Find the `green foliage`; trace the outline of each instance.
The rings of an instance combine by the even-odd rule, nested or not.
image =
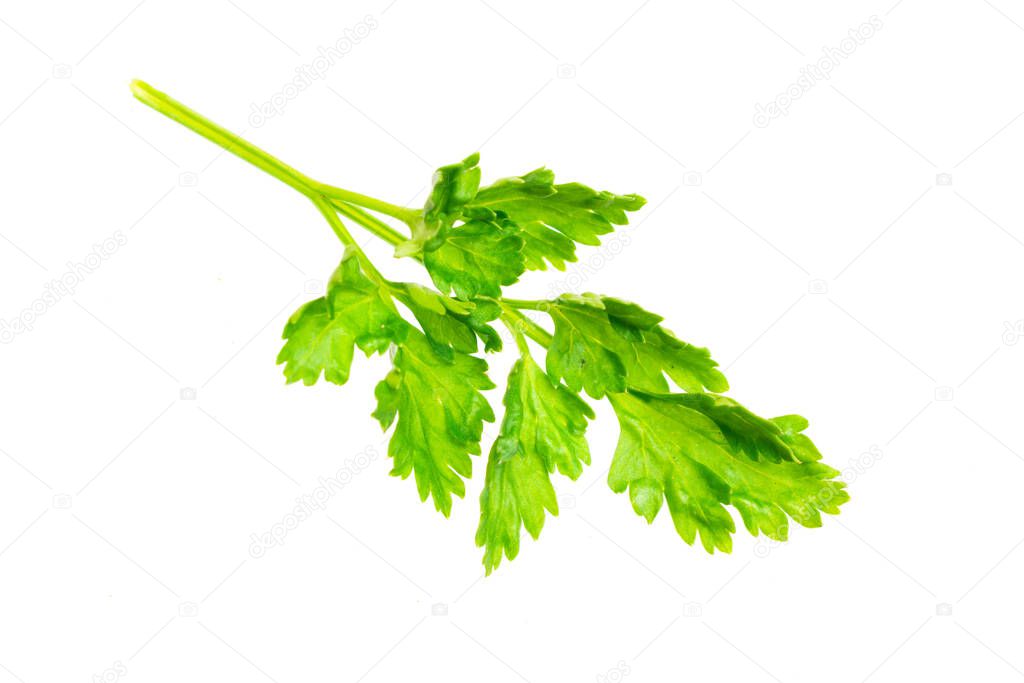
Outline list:
[[[461,162],[442,167],[435,172],[431,192],[419,219],[412,224],[412,238],[397,246],[396,255],[421,257],[437,288],[446,293],[453,289],[458,297],[467,298],[479,295],[498,297],[502,286],[513,284],[525,270],[545,269],[548,263],[559,269],[565,269],[565,262],[576,261],[576,244],[595,245],[600,243],[599,237],[628,222],[627,213],[641,209],[646,201],[637,195],[621,195],[595,190],[578,183],[554,184],[554,173],[543,167],[519,177],[506,178],[480,190],[479,154],[473,154]]]
[[[478,166],[479,154],[475,153],[458,163],[445,166],[436,170],[433,179],[432,188],[424,207],[420,223],[414,227],[413,239],[417,248],[410,251],[429,251],[437,248],[447,236],[447,231],[462,215],[463,208],[476,194],[480,183],[481,173]]]
[[[524,271],[574,261],[576,244],[592,245],[644,203],[640,197],[599,192],[578,184],[554,185],[552,172],[543,169],[482,188],[477,155],[438,170],[426,207],[412,224],[413,238],[399,244],[399,253],[420,259],[437,289],[412,283],[372,282],[349,252],[325,297],[306,304],[289,322],[281,358],[289,381],[312,383],[321,375],[337,384],[346,381],[355,344],[368,353],[394,346],[393,369],[376,388],[376,416],[385,430],[394,425],[389,447],[394,476],[414,476],[419,495],[448,517],[454,496],[463,497],[472,468],[471,455],[480,454],[484,422],[495,418],[481,391],[491,388],[484,361],[472,354],[502,349],[501,337],[490,323],[501,318],[512,331],[522,354],[510,373],[503,402],[505,414],[488,457],[476,543],[483,548],[487,573],[519,554],[522,529],[537,539],[548,515],[558,515],[558,504],[550,476],[556,470],[574,481],[591,458],[584,432],[594,414],[578,394],[610,399],[620,422],[620,436],[607,480],[614,492],[628,492],[634,510],[651,523],[665,503],[678,534],[691,545],[698,537],[706,551],[731,551],[736,526],[729,508],[735,508],[750,533],[785,540],[790,518],[806,526],[820,526],[820,512],[835,513],[847,496],[833,469],[819,463],[821,453],[803,433],[808,423],[797,415],[764,420],[725,395],[729,384],[708,351],[681,340],[662,325],[663,317],[629,301],[595,294],[565,294],[551,301],[529,302],[502,299],[502,288],[517,281]],[[553,335],[536,337],[547,347],[543,369],[527,352],[522,319],[505,313],[521,305],[547,315],[553,323]],[[407,307],[419,329],[401,320],[392,299]]]
[[[300,380],[307,385],[313,385],[322,374],[326,381],[341,385],[348,380],[355,344],[368,355],[375,352],[382,353],[393,343],[400,343],[405,337],[409,326],[398,313],[389,297],[385,294],[361,272],[358,260],[352,250],[347,250],[341,263],[329,282],[325,296],[309,302],[298,309],[288,321],[282,336],[287,340],[276,361],[285,364],[284,373],[289,384]]]
[[[761,449],[770,443],[787,448],[789,443],[799,440],[801,450],[811,443],[798,430],[807,423],[795,415],[771,421],[755,418],[732,401],[728,408],[711,410],[719,415],[732,415],[723,421],[732,440],[723,433],[723,428],[704,412],[692,408],[694,395],[655,395],[633,392],[616,395],[610,399],[620,422],[620,437],[608,476],[609,486],[616,492],[628,491],[634,510],[651,523],[666,500],[676,531],[690,545],[698,534],[705,550],[731,552],[734,522],[725,505],[736,507],[748,531],[755,536],[761,533],[780,542],[788,537],[788,517],[807,527],[821,526],[820,512],[838,513],[838,506],[849,499],[835,469],[810,460],[803,460],[792,449],[784,460],[779,452],[761,459]]]
[[[668,330],[657,324],[663,319],[634,304],[610,297],[585,294],[581,295],[563,295],[544,308],[554,321],[555,335],[547,356],[547,371],[555,378],[561,378],[574,391],[582,389],[592,397],[599,398],[609,393],[621,393],[628,387],[658,392],[669,391],[666,374],[682,389],[689,391],[713,390],[724,391],[729,386],[707,350],[680,341]]]
[[[524,270],[522,250],[523,242],[516,225],[502,216],[481,214],[448,230],[446,239],[436,249],[424,252],[423,263],[438,289],[447,294],[452,289],[459,298],[468,299],[478,296],[499,297],[503,286],[515,283]]]
[[[478,349],[477,338],[484,342],[485,351],[500,351],[502,347],[501,337],[489,323],[499,318],[501,311],[500,307],[494,300],[481,298],[470,301],[459,300],[444,296],[433,290],[414,283],[405,283],[391,286],[396,295],[410,310],[437,351],[447,358],[451,358],[451,351],[474,354]]]
[[[407,478],[413,472],[421,501],[433,496],[434,506],[446,516],[450,515],[452,495],[463,497],[466,491],[463,479],[471,476],[471,454],[479,454],[483,423],[494,421],[493,411],[480,391],[494,387],[486,374],[487,364],[481,359],[457,351],[448,359],[439,354],[422,333],[412,329],[396,352],[391,372],[377,386],[375,392],[378,404],[373,414],[385,430],[398,420],[387,451],[394,462],[391,475]]]
[[[548,475],[555,470],[575,481],[582,472],[583,464],[590,464],[590,451],[584,436],[588,418],[595,417],[590,407],[574,393],[560,385],[555,385],[529,355],[524,353],[514,366],[509,376],[504,400],[505,412],[500,431],[489,455],[485,484],[481,497],[481,517],[476,536],[476,544],[485,548],[484,564],[488,574],[500,564],[503,552],[510,560],[518,555],[520,528],[524,527],[534,539],[538,538],[544,523],[545,511],[558,515],[556,496]]]
[[[848,495],[805,432],[808,422],[796,414],[765,420],[724,395],[729,386],[707,350],[684,342],[662,325],[662,317],[621,299],[592,294],[564,295],[551,301],[504,299],[502,288],[515,283],[526,270],[561,269],[576,258],[577,245],[594,245],[646,203],[642,197],[597,191],[578,183],[555,184],[553,172],[543,168],[480,188],[479,154],[436,170],[426,206],[420,211],[317,182],[145,83],[134,81],[131,90],[140,101],[250,162],[309,197],[347,249],[324,294],[298,309],[287,322],[279,359],[288,383],[347,382],[356,346],[367,355],[392,351],[392,368],[377,386],[374,416],[385,430],[392,429],[388,451],[396,477],[414,477],[419,495],[448,517],[454,497],[464,497],[474,455],[480,454],[484,425],[496,418],[482,391],[492,388],[485,361],[473,354],[501,350],[503,340],[490,323],[500,319],[510,330],[521,354],[510,374],[504,400],[505,414],[489,455],[476,537],[488,573],[519,553],[521,528],[535,538],[558,507],[550,476],[555,470],[575,481],[591,459],[584,433],[594,414],[578,393],[610,399],[621,430],[607,479],[614,492],[628,492],[634,511],[652,523],[665,503],[678,534],[690,545],[699,537],[706,551],[731,551],[735,526],[729,507],[736,509],[750,534],[785,540],[790,519],[809,527],[821,525],[821,512],[836,514]],[[395,247],[395,256],[415,258],[423,264],[437,289],[386,280],[356,243],[338,214],[357,223]],[[527,336],[547,349],[543,370],[529,355]],[[519,310],[547,313],[554,325],[553,335]],[[409,228],[408,236],[367,211],[399,220]],[[405,319],[395,302],[413,315]]]
[[[546,261],[559,270],[564,270],[566,261],[576,261],[575,243],[594,246],[600,243],[599,236],[611,232],[615,225],[624,225],[629,221],[625,212],[639,210],[646,201],[637,195],[616,195],[608,192],[596,191],[580,183],[554,184],[554,173],[546,168],[540,168],[522,176],[502,179],[479,191],[468,205],[504,212],[523,229],[525,265],[530,270],[546,270]]]

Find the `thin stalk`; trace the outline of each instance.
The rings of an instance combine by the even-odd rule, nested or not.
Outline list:
[[[399,206],[365,195],[333,186],[317,182],[315,186],[318,192],[327,197],[367,208],[403,221],[410,226],[417,221],[419,214],[417,210]]]
[[[315,196],[311,198],[314,204],[320,211],[342,243],[355,251],[360,263],[370,278],[380,286],[387,287],[387,281],[377,269],[356,242],[337,214],[334,207],[327,202],[323,197]]]
[[[148,106],[195,132],[308,196],[314,193],[315,181],[270,154],[210,120],[164,93],[141,81],[137,80],[131,82],[131,88],[135,97]]]
[[[551,304],[545,300],[525,300],[504,298],[503,302],[508,305],[518,309],[534,310],[539,311],[549,311]]]
[[[521,357],[525,359],[530,357],[530,351],[523,333],[519,327],[512,321],[511,321],[504,316],[502,316],[502,321],[513,336]]]
[[[407,240],[407,237],[373,215],[353,205],[337,200],[331,200],[331,205],[342,215],[359,224],[369,232],[392,245],[397,245]]]
[[[364,270],[378,285],[391,288],[386,280],[358,245],[339,217],[339,213],[359,224],[376,236],[393,245],[397,245],[407,240],[406,236],[359,207],[376,211],[403,221],[412,227],[419,220],[419,212],[344,189],[324,184],[314,180],[269,153],[210,120],[166,94],[139,80],[131,82],[132,94],[143,103],[285,183],[311,199],[345,247],[354,249]],[[549,347],[553,336],[542,327],[520,313],[517,309],[546,310],[548,302],[511,299],[499,299],[503,312],[501,318],[513,333],[520,350],[525,352],[524,334],[544,347]]]
[[[525,316],[517,310],[507,305],[507,301],[503,299],[498,301],[502,306],[503,311],[502,320],[512,329],[514,334],[518,331],[525,334],[542,346],[546,348],[552,344],[553,336],[542,327]]]
[[[130,84],[134,96],[143,103],[184,126],[308,196],[321,195],[362,206],[410,223],[415,221],[419,212],[351,191],[324,184],[314,180],[274,156],[203,116],[182,103],[142,81],[135,80]]]

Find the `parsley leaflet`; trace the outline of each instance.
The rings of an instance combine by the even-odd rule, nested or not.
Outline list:
[[[318,182],[141,81],[131,85],[137,99],[299,191],[315,205],[346,249],[324,295],[301,306],[284,326],[285,343],[278,357],[287,381],[346,383],[357,347],[368,356],[392,350],[392,368],[376,387],[374,416],[385,430],[393,428],[388,449],[394,476],[414,479],[419,496],[448,517],[455,497],[464,498],[474,456],[480,454],[485,423],[496,417],[483,392],[494,387],[480,352],[500,352],[503,338],[491,324],[499,320],[508,328],[519,354],[506,383],[503,418],[487,459],[476,541],[488,573],[519,553],[522,528],[537,539],[548,515],[559,514],[552,473],[576,480],[592,459],[584,433],[595,413],[580,394],[610,401],[621,430],[607,482],[614,492],[627,494],[634,511],[650,523],[665,505],[678,535],[689,545],[699,541],[708,552],[731,551],[736,525],[728,507],[734,507],[749,533],[785,541],[791,520],[807,527],[821,526],[821,513],[836,514],[848,497],[837,471],[820,462],[821,454],[806,434],[807,420],[795,415],[763,419],[725,395],[729,385],[708,351],[683,341],[662,325],[663,317],[621,299],[593,294],[563,295],[549,302],[506,298],[502,289],[517,282],[527,270],[562,269],[576,258],[577,245],[592,246],[646,203],[642,196],[598,191],[578,183],[555,183],[554,174],[545,167],[482,187],[478,153],[437,170],[425,207],[416,210]],[[346,222],[362,227],[393,246],[396,256],[419,260],[435,287],[387,280],[353,239]],[[553,332],[525,315],[524,310],[549,317]],[[528,338],[544,349],[544,364],[535,361]]]

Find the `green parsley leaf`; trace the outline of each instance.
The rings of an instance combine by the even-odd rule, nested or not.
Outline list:
[[[774,462],[805,462],[790,445],[790,440],[803,439],[811,452],[818,453],[811,440],[798,432],[806,428],[808,422],[798,415],[785,418],[775,418],[786,424],[786,419],[803,421],[794,425],[798,428],[787,433],[774,421],[759,417],[731,398],[711,393],[690,393],[673,396],[673,401],[705,415],[716,424],[734,452],[739,452],[756,461],[760,460]]]
[[[474,306],[468,315],[461,319],[474,331],[483,343],[486,352],[494,352],[501,351],[503,347],[501,336],[489,323],[498,319],[503,314],[500,306],[494,299],[478,298],[473,300]]]
[[[626,212],[639,210],[647,201],[637,195],[617,195],[607,192],[597,191],[578,183],[554,184],[554,172],[542,167],[522,176],[502,179],[480,190],[468,205],[475,208],[485,208],[506,213],[523,231],[525,264],[529,270],[546,270],[545,260],[559,270],[564,270],[566,261],[576,261],[575,242],[591,246],[600,244],[599,236],[611,232],[615,226],[628,224]]]
[[[612,327],[601,299],[594,294],[581,295],[563,295],[551,303],[546,312],[551,316],[555,327],[554,337],[546,357],[547,372],[556,380],[562,379],[570,389],[577,392],[582,389],[593,398],[601,398],[604,394],[626,391],[626,368],[622,356],[628,356],[628,343]]]
[[[527,270],[546,270],[549,262],[556,270],[565,271],[566,263],[578,261],[574,242],[560,233],[548,228],[543,224],[538,222],[530,222],[520,227],[524,243],[523,248],[524,265]]]
[[[447,517],[450,513],[453,495],[464,498],[465,486],[462,478],[471,476],[471,454],[479,454],[483,422],[495,420],[493,411],[480,391],[495,387],[486,375],[487,365],[483,360],[456,351],[450,359],[443,357],[420,331],[412,329],[395,354],[392,371],[377,386],[375,392],[378,404],[373,414],[385,430],[398,420],[389,444],[389,455],[394,461],[391,475],[406,478],[413,472],[421,501],[433,496],[435,507]]]
[[[326,381],[341,385],[347,381],[354,352],[355,337],[341,325],[333,321],[326,298],[320,297],[301,306],[290,318],[285,327],[283,335],[286,341],[277,358],[277,364],[285,364],[284,373],[288,384],[301,380],[306,385],[312,385],[323,375]]]
[[[774,418],[770,420],[781,429],[782,437],[797,460],[801,462],[815,462],[822,460],[822,455],[813,442],[805,435],[801,433],[809,426],[808,420],[799,415],[787,415]]]
[[[406,295],[401,297],[419,323],[422,329],[439,354],[451,361],[454,351],[470,354],[477,352],[477,337],[472,327],[468,326],[465,321],[474,307],[472,303],[443,296],[435,291],[414,283],[403,283],[401,291]]]
[[[669,391],[662,373],[666,374],[681,390],[697,392],[707,389],[718,392],[729,390],[729,386],[725,376],[717,369],[717,365],[706,348],[694,346],[678,339],[666,328],[660,326],[642,333],[642,343],[632,345],[634,363],[627,372],[630,384],[637,388],[656,391]]]
[[[480,157],[478,153],[474,153],[458,163],[441,167],[435,171],[431,192],[425,204],[423,212],[425,223],[432,225],[450,225],[461,216],[462,208],[477,195],[481,177],[481,171],[477,165]]]
[[[494,299],[480,298],[467,301],[444,296],[433,290],[414,283],[392,284],[399,297],[409,308],[430,340],[442,354],[449,358],[452,349],[465,353],[475,353],[477,349],[477,338],[484,342],[485,350],[489,352],[502,350],[502,341],[500,335],[489,323],[499,318],[501,314],[501,307]]]
[[[374,352],[382,353],[393,343],[402,342],[409,326],[398,314],[389,296],[363,274],[354,252],[349,249],[330,281],[325,295],[302,306],[292,315],[285,327],[283,337],[287,340],[276,359],[278,364],[285,364],[284,373],[289,384],[300,380],[307,385],[313,385],[322,375],[326,381],[341,385],[348,380],[355,344],[369,356]]]
[[[666,374],[681,388],[688,391],[701,391],[706,388],[716,391],[726,391],[728,384],[707,350],[678,340],[670,331],[657,324],[663,319],[633,303],[587,293],[583,295],[563,295],[550,303],[546,309],[555,324],[554,339],[547,356],[547,370],[554,378],[562,378],[575,392],[582,388],[592,397],[599,398],[605,394],[625,391],[626,385],[647,391],[664,392],[669,390]]]
[[[475,196],[479,187],[481,174],[478,167],[479,153],[474,153],[460,162],[441,167],[435,171],[432,181],[432,187],[419,221],[412,225],[412,238],[396,246],[395,256],[414,256],[436,249],[444,242],[449,228],[462,218],[463,207]]]
[[[524,270],[522,251],[523,242],[516,225],[501,215],[493,216],[479,215],[448,230],[446,239],[435,249],[424,253],[423,262],[436,286],[443,294],[453,290],[459,298],[470,299],[481,295],[496,298],[501,296],[501,287],[516,282]]]
[[[612,327],[629,341],[629,350],[624,359],[627,369],[627,382],[631,387],[654,392],[668,392],[669,386],[665,379],[666,374],[682,389],[689,392],[700,392],[706,388],[712,391],[720,392],[728,389],[728,383],[707,349],[691,345],[676,338],[671,331],[659,325],[663,318],[642,308],[637,304],[610,297],[601,297]]]
[[[504,402],[506,410],[498,436],[490,452],[484,488],[481,495],[481,517],[476,536],[477,545],[485,548],[483,563],[488,574],[500,565],[503,553],[510,561],[518,555],[521,526],[536,540],[542,530],[546,512],[558,515],[557,501],[548,474],[556,470],[574,480],[581,474],[583,465],[590,463],[589,448],[584,436],[588,418],[593,419],[594,414],[590,407],[575,394],[562,385],[555,385],[527,353],[517,361],[509,376]]]
[[[594,415],[578,394],[609,398],[622,427],[607,481],[614,491],[628,493],[634,510],[651,523],[666,501],[679,536],[692,545],[698,536],[708,552],[731,549],[735,524],[727,505],[736,508],[749,532],[785,540],[790,518],[808,527],[821,525],[821,512],[835,513],[848,498],[836,471],[821,463],[821,454],[804,432],[808,421],[794,414],[764,420],[722,393],[729,386],[707,350],[685,343],[662,325],[662,317],[624,300],[591,294],[562,296],[548,303],[502,297],[502,288],[517,281],[525,270],[561,269],[576,258],[576,244],[594,245],[646,202],[642,197],[597,191],[579,183],[555,184],[553,172],[543,168],[480,189],[479,154],[437,169],[425,207],[417,210],[314,180],[142,81],[133,81],[130,88],[140,101],[276,177],[311,200],[348,251],[322,297],[303,305],[288,321],[279,358],[288,381],[346,383],[356,345],[368,355],[394,347],[393,368],[377,386],[374,416],[391,435],[389,449],[395,477],[414,475],[419,495],[449,516],[454,496],[463,497],[485,423],[495,417],[481,391],[492,387],[484,360],[472,356],[482,339],[485,351],[501,350],[501,337],[489,323],[500,318],[515,336],[522,356],[510,373],[500,434],[490,450],[476,538],[488,573],[518,552],[522,528],[536,538],[548,514],[558,514],[557,502],[549,475],[557,470],[575,480],[590,458],[583,432]],[[440,292],[417,285],[388,282],[363,252],[339,214],[395,247],[394,256],[411,256],[422,262]],[[555,323],[553,334],[522,314],[522,310],[546,311]],[[526,336],[547,349],[544,372],[529,356]],[[403,222],[412,231],[409,238],[374,214]],[[402,318],[393,298],[414,313],[419,329]],[[687,393],[671,394],[670,382]]]
[[[715,422],[705,414],[689,407],[680,395],[662,396],[635,392],[610,396],[622,430],[607,481],[614,492],[628,491],[635,511],[651,523],[666,500],[678,534],[691,546],[699,532],[701,543],[708,552],[731,552],[734,521],[724,506],[731,505],[739,511],[747,530],[756,537],[760,532],[777,541],[788,538],[788,516],[807,528],[821,525],[820,511],[837,515],[840,505],[848,499],[843,482],[835,479],[839,472],[818,462],[756,460],[732,445]],[[782,418],[788,439],[794,438],[801,423],[790,418]]]

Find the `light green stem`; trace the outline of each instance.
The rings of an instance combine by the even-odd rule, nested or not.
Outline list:
[[[551,345],[553,338],[551,334],[545,329],[522,314],[517,310],[507,304],[506,300],[503,299],[499,300],[503,310],[502,319],[514,332],[518,331],[525,334],[542,346],[546,348]]]
[[[520,327],[516,326],[515,322],[502,315],[502,320],[505,325],[513,336],[520,354],[521,358],[525,359],[531,356],[529,348],[522,330]]]
[[[374,282],[381,286],[387,286],[386,280],[356,242],[337,214],[333,206],[328,203],[323,197],[315,196],[311,198],[314,204],[322,214],[341,242],[355,251],[356,255],[367,274]]]
[[[355,204],[400,219],[407,223],[414,222],[418,212],[354,192],[318,182],[207,118],[166,94],[139,80],[135,80],[130,84],[134,96],[148,106],[204,137],[308,196],[323,196]]]
[[[390,285],[358,245],[339,217],[338,212],[359,224],[376,236],[396,246],[409,239],[384,222],[360,208],[370,209],[403,221],[411,227],[418,222],[420,212],[340,188],[320,183],[148,84],[137,79],[130,84],[134,96],[145,104],[285,183],[311,199],[342,243],[354,250],[368,276],[385,288]],[[503,312],[501,318],[510,328],[521,351],[525,348],[523,333],[546,348],[551,344],[553,335],[515,309],[546,310],[547,302],[510,299],[499,299]]]
[[[544,300],[525,300],[505,298],[504,297],[503,302],[508,305],[520,309],[535,310],[545,312],[549,310],[551,306],[551,302]]]
[[[337,200],[331,200],[331,204],[338,212],[357,223],[376,236],[393,245],[397,245],[407,240],[407,237],[373,215],[353,205]]]
[[[418,221],[419,211],[399,206],[365,195],[322,183],[316,183],[316,188],[320,193],[329,198],[367,208],[401,220],[410,226]]]
[[[148,106],[222,147],[226,150],[250,163],[306,195],[312,194],[315,181],[275,157],[208,119],[164,93],[141,81],[137,80],[131,82],[131,88],[135,97]]]

